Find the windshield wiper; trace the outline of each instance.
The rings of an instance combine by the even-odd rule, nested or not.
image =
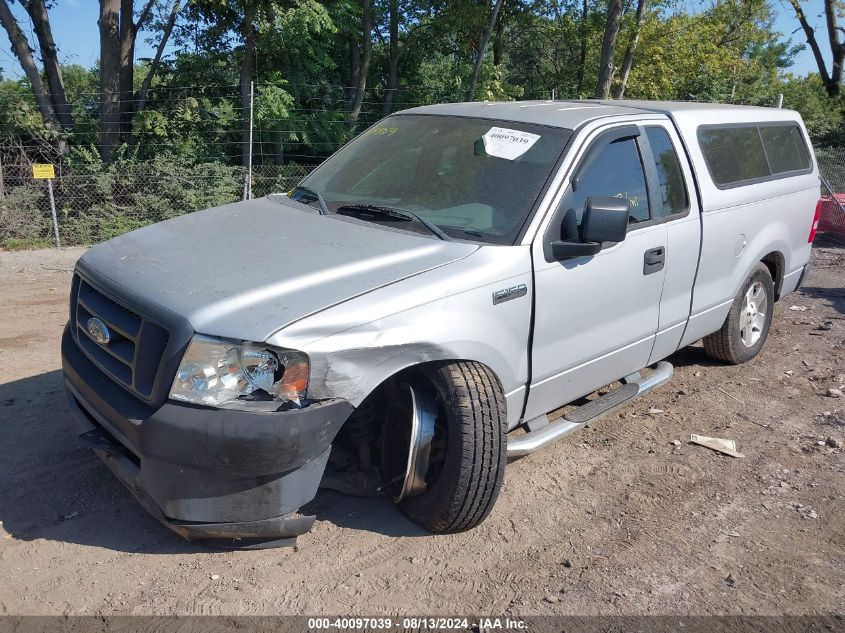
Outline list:
[[[403,218],[407,220],[415,220],[424,226],[432,233],[440,239],[444,241],[451,241],[451,238],[446,234],[436,225],[426,218],[412,211],[405,209],[399,209],[386,206],[371,204],[343,204],[338,209],[346,209],[367,211],[393,217]]]
[[[321,215],[329,215],[329,211],[326,203],[322,195],[317,191],[309,187],[302,185],[297,185],[293,190],[294,193],[298,190],[313,198],[318,202]]]

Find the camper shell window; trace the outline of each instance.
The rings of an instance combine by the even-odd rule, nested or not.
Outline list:
[[[741,186],[808,173],[812,170],[809,152],[800,128],[795,122],[778,122],[774,123],[760,123],[703,125],[698,128],[698,139],[710,174],[717,187],[724,189]]]

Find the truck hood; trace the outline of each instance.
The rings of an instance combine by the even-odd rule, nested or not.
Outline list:
[[[264,341],[277,330],[308,315],[386,285],[465,257],[479,248],[472,244],[442,241],[315,213],[282,197],[274,196],[192,213],[137,230],[94,247],[81,256],[81,270],[89,269],[125,289],[186,318],[197,332],[236,339]]]

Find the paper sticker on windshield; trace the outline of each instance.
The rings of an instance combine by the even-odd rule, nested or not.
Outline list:
[[[506,128],[492,127],[488,132],[483,135],[484,148],[488,155],[506,159],[513,160],[525,154],[539,139],[540,135],[530,133]]]

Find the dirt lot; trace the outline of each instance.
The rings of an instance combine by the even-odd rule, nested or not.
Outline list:
[[[351,613],[624,614],[824,614],[845,612],[845,453],[823,444],[845,440],[845,400],[819,395],[845,382],[845,249],[830,246],[814,250],[814,270],[803,291],[778,304],[772,334],[762,355],[747,366],[729,367],[707,361],[700,346],[687,349],[669,359],[677,366],[674,379],[620,413],[508,467],[506,486],[490,518],[479,529],[456,536],[431,536],[420,532],[385,500],[350,498],[322,491],[312,506],[319,519],[313,531],[299,539],[298,548],[251,552],[206,551],[183,541],[148,516],[90,451],[78,448],[60,385],[59,337],[67,316],[67,296],[73,263],[82,250],[0,253],[0,520],[0,614]],[[733,459],[687,443],[691,432],[735,439],[745,458]]]

